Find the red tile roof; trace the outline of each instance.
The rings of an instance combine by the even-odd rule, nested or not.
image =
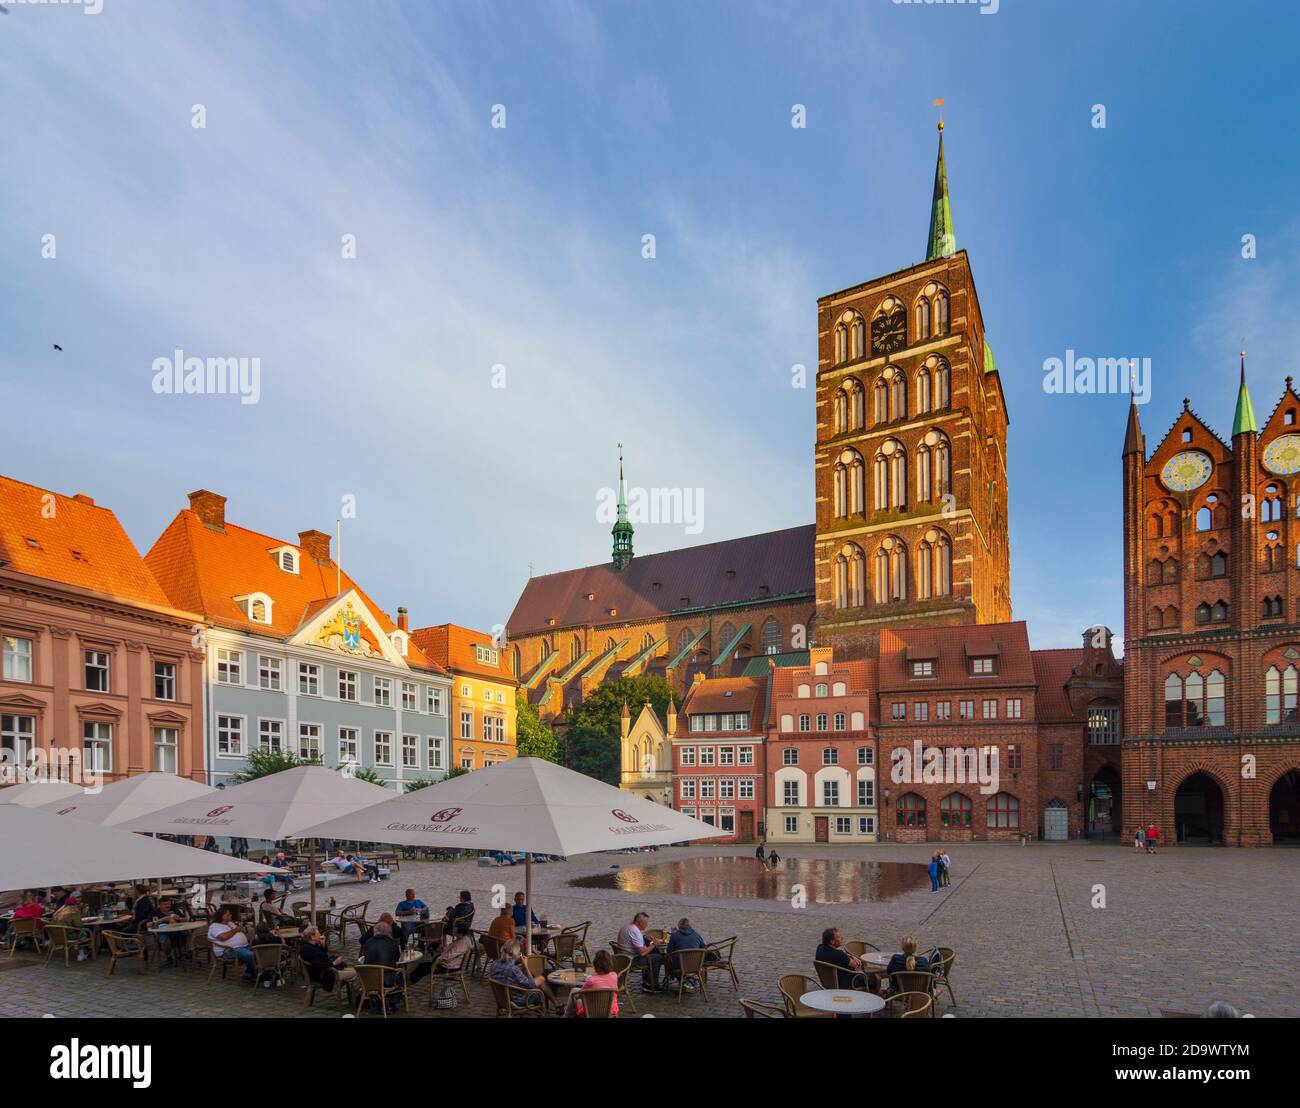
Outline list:
[[[517,684],[505,649],[495,647],[491,634],[452,624],[442,624],[410,631],[410,638],[428,658],[447,669],[460,674],[474,675],[513,685]],[[494,667],[478,661],[474,646],[483,646],[498,650],[498,665]]]
[[[881,689],[915,689],[922,685],[943,688],[966,687],[972,689],[1007,686],[1032,686],[1035,678],[1026,625],[1022,620],[1000,624],[966,625],[918,629],[898,628],[882,630],[879,642],[879,680]],[[908,663],[909,649],[912,657],[936,657],[935,677],[919,681],[913,678]],[[967,660],[970,656],[997,656],[995,676],[970,677]]]
[[[1039,686],[1036,698],[1036,715],[1039,720],[1073,719],[1075,714],[1068,697],[1065,686],[1072,676],[1073,670],[1083,659],[1083,651],[1080,647],[1068,648],[1033,650],[1032,657],[1035,673]]]
[[[373,614],[383,633],[390,636],[396,625],[332,560],[317,562],[303,547],[226,522],[219,528],[203,523],[192,509],[182,509],[147,553],[145,562],[174,605],[198,612],[215,625],[288,640],[330,601],[354,589]],[[269,624],[249,620],[235,598],[261,592],[272,600]],[[298,574],[282,571],[270,551],[286,547],[299,551]],[[407,664],[415,668],[441,671],[414,643],[408,643]],[[370,642],[369,631],[362,634]]]
[[[87,496],[70,497],[0,476],[0,568],[105,594],[125,601],[168,609],[194,610],[190,605],[174,603],[155,578],[111,510],[95,505]]]
[[[807,683],[843,681],[847,686],[849,696],[874,694],[877,688],[877,676],[878,664],[875,659],[832,661],[828,675],[814,675],[811,665],[776,667],[773,671],[773,699],[794,697],[797,684]]]
[[[620,573],[607,563],[535,577],[528,581],[507,624],[513,637],[546,629],[554,618],[556,627],[617,624],[664,615],[682,607],[709,607],[814,591],[814,525],[805,526],[637,557]]]
[[[695,714],[731,712],[748,712],[750,717],[749,733],[760,733],[766,725],[766,704],[767,678],[733,677],[729,678],[707,678],[692,685],[679,711],[678,735],[689,735],[689,716]]]

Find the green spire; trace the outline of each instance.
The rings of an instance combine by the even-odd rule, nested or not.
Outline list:
[[[626,499],[626,489],[623,468],[622,446],[620,442],[620,479],[616,522],[612,528],[613,542],[612,560],[615,570],[620,571],[626,568],[633,556],[632,538],[633,534],[633,527],[628,519]]]
[[[926,262],[953,254],[956,250],[956,243],[952,220],[943,148],[943,121],[939,120],[939,143],[930,221]]]
[[[1243,433],[1258,433],[1258,428],[1246,382],[1244,358],[1244,350],[1241,354],[1241,363],[1240,382],[1232,433],[1233,437]]]

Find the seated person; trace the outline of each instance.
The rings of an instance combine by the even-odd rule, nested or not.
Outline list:
[[[678,950],[706,949],[707,944],[701,935],[693,928],[689,919],[684,917],[679,922],[677,929],[669,936],[667,947],[667,974],[678,974],[681,962],[674,956]],[[693,989],[697,983],[693,976],[684,983],[684,988]]]
[[[402,944],[401,939],[402,929],[391,913],[383,912],[379,917],[375,924],[363,927],[360,937],[362,945],[374,935],[379,924],[384,923],[388,925],[390,935],[400,948]]]
[[[354,864],[358,867],[363,879],[367,879],[371,883],[378,883],[380,880],[380,870],[378,864],[359,854],[352,858]]]
[[[815,961],[832,964],[837,967],[837,986],[842,989],[860,989],[865,988],[874,993],[880,984],[875,976],[862,973],[862,961],[844,950],[842,936],[839,928],[829,927],[823,931],[821,943],[816,949]]]
[[[32,919],[36,921],[36,929],[39,933],[43,928],[43,906],[34,891],[28,890],[22,893],[20,904],[14,908],[12,917],[15,922],[22,919]]]
[[[544,994],[554,1005],[557,998],[543,975],[531,975],[528,971],[519,943],[512,940],[502,946],[500,958],[488,964],[488,974],[491,981],[501,984],[514,985],[529,990],[527,994],[510,992],[511,1003],[518,1007],[530,1002],[538,1002]]]
[[[269,888],[264,891],[259,913],[260,920],[269,922],[273,928],[295,925],[294,917],[282,911],[276,903],[277,895],[273,889]]]
[[[291,870],[291,866],[284,851],[279,851],[274,859],[269,863],[273,868],[286,871],[282,874],[273,875],[273,881],[283,881],[286,892],[293,888],[295,880]]]
[[[644,912],[638,912],[631,922],[620,930],[617,941],[619,949],[633,958],[634,964],[641,965],[643,972],[643,985],[650,991],[657,991],[659,987],[659,972],[664,960],[658,941],[645,935],[644,928],[649,924],[649,915]]]
[[[120,928],[123,933],[136,934],[145,931],[149,923],[158,916],[158,908],[150,895],[146,886],[138,883],[135,887],[135,897],[131,907],[132,915],[131,920]]]
[[[415,890],[407,888],[404,893],[404,898],[396,904],[396,915],[418,915],[418,919],[405,920],[401,922],[402,933],[401,938],[404,943],[412,932],[418,929],[420,921],[428,918],[428,906],[415,896]]]
[[[283,945],[283,941],[280,936],[276,934],[268,920],[263,919],[256,925],[254,937],[254,945]]]
[[[458,904],[447,908],[444,918],[444,924],[450,929],[454,929],[454,925],[457,920],[474,914],[475,909],[471,894],[468,890],[462,890],[459,894]]]
[[[513,940],[515,933],[515,927],[513,919],[513,908],[509,905],[504,905],[501,909],[500,914],[490,923],[487,934],[501,942],[507,942]]]
[[[397,966],[402,956],[402,947],[394,936],[392,923],[381,917],[363,942],[361,949],[364,962],[369,965]]]
[[[526,902],[526,894],[522,891],[515,894],[512,912],[513,920],[516,930],[524,930],[530,912]],[[540,926],[540,922],[535,912],[531,913],[532,924],[535,927]]]
[[[343,957],[331,957],[326,948],[326,935],[317,928],[310,926],[304,930],[299,948],[299,956],[307,968],[308,977],[328,991],[333,991],[336,981],[342,982],[350,988],[357,975],[355,969],[348,967]]]
[[[611,955],[605,949],[598,949],[592,960],[592,970],[581,988],[572,991],[565,1009],[565,1015],[569,1017],[583,1017],[584,1010],[580,994],[585,989],[606,988],[618,990],[618,976],[613,968]],[[611,1015],[618,1016],[618,1003],[616,995],[612,1000]]]
[[[215,957],[233,957],[243,965],[245,978],[253,978],[255,969],[255,958],[246,934],[240,926],[233,922],[233,916],[230,908],[222,908],[218,917],[208,928],[208,935]]]
[[[893,954],[886,968],[886,974],[891,975],[901,971],[929,972],[929,960],[926,956],[917,954],[917,939],[910,935],[903,938],[901,944],[901,952]],[[895,987],[891,986],[892,991],[900,991]]]
[[[50,889],[49,902],[56,909],[61,909],[69,904],[78,904],[79,896],[75,890],[69,890],[61,886],[56,886]]]
[[[160,949],[165,944],[168,956],[165,965],[179,965],[189,942],[189,932],[175,932],[159,936]],[[178,904],[170,897],[163,897],[159,902],[147,926],[162,924],[173,924],[182,922],[185,918]]]
[[[358,875],[358,871],[352,857],[339,848],[334,857],[323,862],[321,868],[332,867],[342,874]]]
[[[430,974],[453,974],[459,972],[466,956],[473,951],[473,943],[469,936],[469,926],[462,920],[455,925],[455,936],[450,943],[445,944],[436,957],[430,961],[422,961],[412,972],[409,978],[410,984],[414,984]]]

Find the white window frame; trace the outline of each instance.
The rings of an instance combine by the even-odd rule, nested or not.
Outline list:
[[[215,651],[215,681],[220,684],[242,686],[243,652],[232,648],[217,647]]]
[[[298,726],[297,751],[299,758],[321,758],[323,754],[322,739],[323,729],[321,724],[309,721],[299,721]]]
[[[373,680],[372,694],[375,706],[392,707],[392,678],[375,676]]]
[[[258,717],[258,747],[263,750],[283,752],[285,748],[285,737],[286,721],[278,718]],[[273,745],[271,741],[271,731],[275,732]]]
[[[179,729],[174,727],[152,727],[153,771],[175,774],[178,772],[179,738]],[[160,753],[164,755],[170,754],[170,768],[165,767],[161,762],[167,759],[160,759]]]
[[[403,768],[419,769],[419,734],[403,733],[401,737],[401,755]]]
[[[110,721],[84,720],[82,730],[82,754],[83,768],[92,772],[113,773],[113,725]]]
[[[283,691],[283,660],[277,657],[259,654],[257,663],[258,667],[258,688],[269,691]]]
[[[373,733],[376,766],[392,767],[394,765],[393,758],[393,732],[385,730],[377,730]]]
[[[359,674],[355,671],[339,669],[337,673],[337,682],[338,700],[348,702],[358,702],[358,686]]]
[[[298,693],[302,696],[319,696],[321,687],[321,666],[315,663],[299,662],[297,666],[298,678]]]
[[[83,678],[85,691],[103,693],[112,693],[111,666],[111,652],[92,647],[83,650]],[[92,670],[102,674],[103,687],[92,687],[88,679]],[[98,662],[99,658],[105,659],[102,663]]]
[[[154,699],[160,701],[175,702],[177,698],[177,667],[175,662],[162,659],[154,659],[153,664]],[[163,691],[170,690],[170,695],[159,695],[159,681],[163,682]],[[160,667],[165,667],[171,673],[159,673]]]
[[[338,761],[340,765],[351,762],[360,763],[361,759],[361,730],[355,727],[339,726],[337,735]]]
[[[216,718],[216,739],[215,748],[217,756],[232,757],[243,757],[245,750],[246,716],[219,713]],[[223,749],[223,739],[225,744],[225,749]]]
[[[4,680],[19,683],[34,683],[34,640],[23,636],[13,635],[2,635],[0,639],[0,653],[3,657],[3,663],[0,667],[0,673]],[[25,652],[19,644],[26,644]]]

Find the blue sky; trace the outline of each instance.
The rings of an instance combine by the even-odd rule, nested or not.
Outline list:
[[[616,442],[624,442],[632,485],[704,489],[704,530],[645,524],[635,538],[642,553],[811,521],[812,391],[790,388],[791,365],[816,365],[816,297],[922,260],[935,147],[933,97],[946,97],[946,148],[957,244],[968,249],[1009,402],[1013,606],[1038,646],[1072,645],[1090,623],[1122,627],[1120,464],[1126,397],[1045,395],[1043,361],[1066,353],[1152,358],[1152,397],[1142,414],[1151,450],[1188,397],[1221,433],[1229,431],[1242,336],[1258,413],[1270,412],[1294,362],[1300,233],[1295,216],[1295,114],[1284,83],[1299,22],[1293,5],[1005,1],[989,16],[972,6],[859,3],[212,3],[105,0],[102,13],[14,3],[0,21],[0,290],[0,473],[111,505],[143,551],[199,486],[225,493],[231,520],[291,540],[299,529],[332,530],[344,497],[355,497],[356,517],[345,522],[344,565],[389,611],[406,604],[416,625],[451,620],[485,628],[505,621],[527,576],[605,559],[610,535],[596,517],[598,491],[616,480]],[[179,347],[189,355],[259,357],[262,398],[155,395],[151,364]],[[1257,236],[1257,258],[1241,258],[1242,235]],[[806,105],[807,128],[790,127],[793,104]],[[341,236],[356,235],[356,259],[341,258]],[[1092,127],[1092,105],[1106,105],[1107,128]],[[45,234],[56,235],[57,258],[40,257]],[[656,235],[656,258],[641,257],[644,234]],[[191,126],[193,104],[205,106],[207,127]],[[506,127],[491,127],[494,104],[506,106]]]

